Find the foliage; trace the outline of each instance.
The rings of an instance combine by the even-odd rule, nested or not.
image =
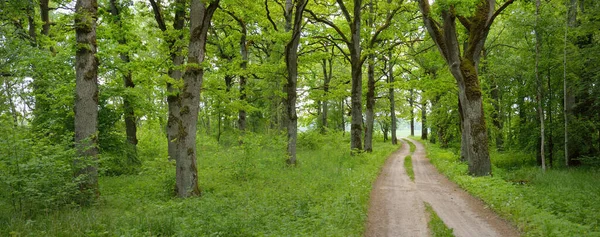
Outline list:
[[[350,155],[347,151],[348,139],[337,139],[341,134],[322,136],[323,145],[313,149],[301,145],[298,156],[301,163],[293,169],[285,164],[285,141],[279,135],[267,136],[250,133],[242,146],[229,147],[218,144],[215,139],[201,135],[198,141],[198,163],[200,184],[202,188],[202,197],[182,200],[172,198],[174,179],[174,164],[166,159],[166,145],[164,136],[151,136],[159,127],[153,125],[154,130],[140,131],[140,148],[153,148],[153,153],[141,153],[144,163],[140,175],[124,175],[117,177],[101,177],[100,182],[101,200],[97,205],[87,208],[66,208],[30,219],[15,216],[12,210],[3,211],[0,233],[14,232],[23,235],[151,235],[244,236],[255,235],[278,236],[302,236],[309,235],[332,236],[358,236],[363,233],[371,186],[385,160],[397,147],[386,143],[375,143],[376,151],[371,154]]]

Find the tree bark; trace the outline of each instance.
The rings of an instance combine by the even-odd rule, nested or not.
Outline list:
[[[425,141],[428,139],[428,135],[427,118],[427,99],[426,101],[423,97],[423,95],[421,95],[421,101],[422,99],[421,108],[421,120],[422,124],[421,135],[421,139]]]
[[[127,152],[128,160],[134,164],[141,164],[137,156],[137,145],[138,141],[137,136],[137,128],[136,119],[132,102],[132,96],[126,91],[123,97],[124,121],[125,121],[127,142],[130,150]],[[116,0],[110,0],[110,6],[111,14],[117,19],[116,23],[120,29],[123,29],[122,24],[122,17],[118,6]],[[125,69],[123,73],[123,80],[126,90],[133,90],[135,87],[132,77],[132,73],[130,69]],[[119,56],[123,63],[128,64],[130,63],[129,52],[120,52]],[[123,35],[121,36],[117,36],[119,45],[127,47],[127,38]]]
[[[368,90],[366,96],[366,124],[364,142],[364,150],[367,152],[372,152],[373,147],[372,146],[373,135],[374,121],[375,94],[375,62],[374,55],[368,55],[367,68],[368,79],[367,86]]]
[[[324,98],[322,102],[322,110],[321,117],[322,121],[321,126],[321,133],[324,134],[326,133],[328,125],[328,102],[329,86],[332,76],[332,60],[331,58],[329,59],[323,59],[322,62],[322,66],[324,77],[324,82],[323,86],[324,94]]]
[[[512,4],[512,0],[508,1],[497,10],[495,10],[495,0],[479,0],[474,13],[467,17],[455,15],[455,11],[447,8],[443,9],[441,13],[443,24],[437,23],[431,15],[429,1],[425,0],[419,0],[419,6],[426,27],[441,54],[449,66],[451,74],[456,79],[459,91],[459,98],[463,119],[463,132],[462,150],[465,146],[465,155],[469,165],[469,174],[476,176],[491,175],[491,164],[489,156],[487,129],[484,115],[482,94],[477,72],[478,63],[491,25],[500,12]],[[462,56],[458,37],[458,33],[456,29],[456,18],[469,31]]]
[[[286,45],[285,50],[287,74],[287,116],[288,120],[287,133],[288,143],[287,152],[288,158],[287,163],[294,165],[296,164],[296,152],[297,130],[297,120],[298,118],[296,112],[297,87],[298,67],[298,48],[300,41],[303,19],[303,12],[309,0],[300,0],[295,3],[295,11],[294,13],[292,33],[290,41]],[[286,7],[290,12],[285,14],[291,16],[293,7],[289,6],[292,2],[292,0],[287,0]]]
[[[360,43],[361,39],[361,14],[362,0],[354,0],[354,16],[352,20],[347,23],[350,23],[351,35],[351,40],[349,46],[351,57],[351,72],[352,76],[351,91],[351,147],[352,150],[362,150],[361,138],[363,129],[362,124],[362,68],[361,47]],[[343,1],[337,0],[338,4]]]
[[[169,49],[172,66],[169,68],[168,75],[175,81],[180,81],[182,77],[181,66],[184,61],[184,57],[182,54],[182,46],[176,42],[183,40],[183,36],[182,31],[184,26],[186,13],[185,10],[186,0],[176,0],[174,4],[175,6],[175,17],[173,21],[173,28],[178,34],[174,37],[168,34],[165,22],[160,7],[155,0],[150,0],[154,15],[160,29],[163,33]],[[177,152],[177,146],[175,143],[178,133],[178,124],[177,117],[171,116],[171,114],[179,114],[179,111],[177,89],[172,83],[167,83],[167,98],[169,114],[167,124],[168,152],[169,156],[169,160],[175,160]]]
[[[397,128],[397,121],[395,111],[395,100],[394,79],[395,81],[393,69],[394,65],[392,61],[392,52],[390,49],[389,53],[388,68],[388,76],[389,90],[388,88],[390,107],[391,131],[391,134],[392,144],[397,145],[397,136],[396,132]]]
[[[540,0],[536,0],[536,5],[535,32],[535,36],[536,40],[535,47],[535,74],[537,85],[537,97],[536,95],[537,101],[538,113],[540,124],[540,150],[541,166],[543,171],[547,170],[546,169],[545,154],[545,138],[544,115],[542,97],[543,84],[542,83],[539,74],[539,56],[541,37],[538,26],[540,6],[541,3]]]
[[[409,97],[410,95],[408,102],[409,102],[410,114],[410,136],[414,136],[414,127],[415,129],[414,120],[414,89],[409,89]]]
[[[76,84],[75,107],[75,117],[74,121],[75,133],[74,140],[78,158],[75,161],[75,166],[78,170],[75,175],[77,179],[81,180],[79,186],[84,195],[80,201],[83,204],[89,204],[89,202],[99,195],[98,186],[98,172],[96,163],[98,152],[97,142],[98,124],[98,59],[96,55],[97,50],[96,39],[96,23],[98,6],[96,0],[77,0],[76,5],[75,23],[76,41],[77,45],[76,52]]]
[[[176,192],[179,197],[187,197],[200,195],[200,190],[198,184],[198,179],[196,161],[196,136],[199,106],[200,90],[202,86],[204,70],[202,66],[205,56],[205,47],[208,31],[212,17],[219,4],[219,0],[212,1],[208,6],[201,0],[192,0],[190,7],[190,39],[188,49],[187,62],[183,78],[183,84],[182,88],[171,86],[175,92],[169,101],[169,123],[170,135],[169,139],[174,147],[169,152],[169,156],[176,161]]]

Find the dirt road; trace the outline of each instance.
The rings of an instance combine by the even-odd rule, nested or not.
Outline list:
[[[402,147],[389,158],[375,183],[371,195],[367,225],[365,236],[430,236],[427,224],[427,218],[425,213],[424,202],[428,202],[448,227],[453,229],[455,236],[519,236],[518,231],[511,225],[499,217],[493,212],[485,207],[481,201],[471,196],[438,172],[426,157],[423,145],[417,141],[409,140],[416,145],[416,149],[412,156],[413,167],[415,174],[415,182],[411,181],[404,168],[404,157],[410,154],[408,144],[403,142]]]

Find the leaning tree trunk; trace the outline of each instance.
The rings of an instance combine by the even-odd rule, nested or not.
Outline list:
[[[176,192],[179,197],[186,197],[200,195],[196,162],[196,135],[199,105],[200,99],[200,91],[202,84],[204,71],[202,65],[205,55],[205,47],[208,31],[212,17],[219,4],[219,0],[214,1],[207,7],[203,1],[199,0],[192,0],[190,8],[190,39],[188,48],[187,63],[183,79],[183,88],[177,88],[178,93],[169,100],[170,107],[169,116],[169,136],[174,148],[169,150],[169,156],[176,161]]]
[[[375,64],[373,55],[369,55],[368,63],[367,68],[368,66],[368,80],[367,87],[368,89],[366,97],[366,124],[364,142],[364,150],[367,152],[372,152],[373,129],[374,127],[374,117],[375,95]]]
[[[75,25],[77,47],[76,52],[76,62],[75,66],[76,72],[75,116],[74,121],[75,135],[74,140],[78,158],[75,160],[76,174],[76,178],[81,180],[79,184],[79,188],[83,193],[82,199],[79,201],[83,204],[87,204],[95,197],[99,195],[98,188],[98,172],[96,163],[98,152],[97,142],[98,124],[98,83],[97,76],[99,63],[96,54],[97,50],[96,39],[97,0],[77,0],[76,4]]]
[[[298,48],[300,41],[302,25],[302,16],[308,0],[300,0],[296,3],[294,15],[292,32],[292,36],[285,49],[287,73],[287,115],[288,121],[287,125],[288,143],[287,152],[288,158],[287,163],[292,165],[296,164],[296,153],[297,129],[297,119],[298,119],[296,111],[297,88],[298,66]],[[287,0],[287,7],[293,1]],[[291,15],[292,9],[289,9],[290,13],[285,15]]]

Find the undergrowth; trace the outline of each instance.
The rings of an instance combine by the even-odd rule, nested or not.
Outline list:
[[[139,155],[143,163],[140,174],[100,178],[100,201],[93,206],[84,208],[68,206],[55,211],[44,212],[31,218],[23,218],[6,209],[6,203],[0,203],[0,235],[43,236],[360,236],[364,231],[369,196],[372,184],[385,160],[398,146],[376,142],[374,152],[351,156],[349,150],[349,139],[338,133],[325,136],[310,133],[299,135],[298,166],[292,167],[285,164],[285,138],[277,135],[270,136],[247,133],[243,145],[224,145],[209,137],[200,136],[198,140],[198,174],[202,193],[201,197],[185,199],[172,198],[175,179],[175,164],[167,160],[166,140],[158,127],[155,131],[140,131]]]
[[[597,182],[600,178],[599,168],[578,168],[549,170],[544,173],[535,165],[535,157],[518,153],[491,154],[493,166],[493,176],[481,177],[472,177],[467,174],[467,164],[459,161],[458,156],[450,151],[441,149],[435,144],[427,144],[427,153],[431,161],[441,172],[472,194],[481,199],[500,215],[516,224],[522,233],[526,236],[600,236],[600,186]]]

